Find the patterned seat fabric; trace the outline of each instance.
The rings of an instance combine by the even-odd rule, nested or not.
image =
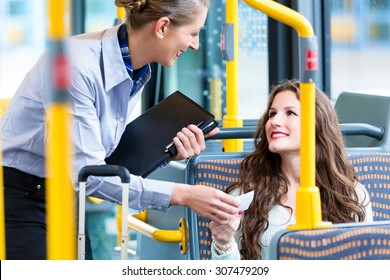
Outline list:
[[[194,176],[195,184],[205,185],[225,191],[227,187],[239,180],[239,167],[242,159],[230,159],[228,160],[207,160],[199,162],[195,167],[194,172]],[[197,218],[199,238],[199,243],[200,259],[206,260],[211,258],[210,245],[211,247],[211,236],[208,225],[209,225],[209,220],[198,215]]]
[[[390,259],[390,222],[386,225],[373,223],[365,226],[335,227],[326,229],[312,230],[288,231],[279,239],[277,247],[278,259],[289,260],[319,259],[323,260],[327,259],[332,260],[345,260],[352,259],[354,260],[363,259],[367,260],[372,259]]]
[[[374,221],[386,220],[390,220],[390,153],[384,153],[380,154],[364,154],[352,155],[349,157],[351,162],[355,168],[360,182],[365,186],[370,195],[373,211]]]
[[[386,250],[390,250],[390,226],[376,229],[374,227],[350,229],[343,230],[334,228],[321,230],[290,232],[295,235],[293,240],[301,246],[298,250],[296,247],[294,252],[298,251],[305,255],[301,258],[309,258],[308,254],[315,258],[328,258],[332,259],[339,258],[379,258],[384,257],[376,251],[372,251],[364,249],[369,247]],[[374,221],[390,220],[390,153],[377,154],[370,153],[362,154],[350,155],[349,159],[355,168],[360,182],[365,185],[369,193],[373,208]],[[217,159],[203,160],[197,163],[194,169],[194,183],[216,188],[225,191],[227,187],[236,182],[239,178],[239,167],[242,159],[225,159],[221,160]],[[208,226],[210,221],[198,215],[197,219],[200,259],[206,260],[211,258],[210,248],[211,244],[211,235]],[[282,254],[281,249],[285,255],[291,245],[291,238],[288,234],[289,242],[285,238],[278,246],[278,254]],[[352,248],[359,248],[362,254],[352,253]],[[321,252],[313,255],[318,249],[319,245],[324,246]],[[283,255],[283,258],[292,258],[292,256]],[[294,256],[298,258],[296,252]],[[390,255],[388,251],[386,256]],[[346,249],[349,245],[350,249]]]

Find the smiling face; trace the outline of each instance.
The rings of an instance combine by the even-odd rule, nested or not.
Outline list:
[[[189,24],[178,27],[174,27],[171,23],[167,26],[163,35],[163,39],[161,39],[161,43],[159,53],[157,58],[157,62],[164,66],[172,66],[175,60],[183,53],[188,49],[197,50],[199,47],[199,34],[204,25],[208,11],[206,7],[203,7],[199,13],[195,16],[193,21]]]
[[[300,145],[300,102],[294,92],[289,90],[280,92],[276,95],[268,112],[268,120],[265,127],[269,150],[274,153],[277,153],[281,155],[286,154],[295,154],[299,155]]]

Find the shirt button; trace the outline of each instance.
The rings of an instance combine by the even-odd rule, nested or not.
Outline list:
[[[37,186],[37,189],[40,189],[41,187],[41,185],[39,183]]]
[[[120,117],[119,120],[122,124],[124,122],[124,118],[122,117]]]

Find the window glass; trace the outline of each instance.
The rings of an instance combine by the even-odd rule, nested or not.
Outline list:
[[[100,0],[86,0],[86,18],[85,22],[86,28],[86,32],[103,30],[114,25],[114,21],[116,17],[117,13],[116,7],[114,1]]]
[[[346,91],[355,90],[367,92],[374,92],[373,90],[390,88],[390,79],[383,77],[390,77],[390,0],[332,0],[331,27],[332,52],[331,59],[332,68],[331,72],[332,88],[332,99],[336,99],[341,92]]]
[[[21,81],[47,47],[47,25],[46,0],[29,1],[25,0],[5,0],[0,2],[0,16],[2,24],[0,26],[0,98],[12,97]],[[267,17],[239,0],[239,50],[238,61],[239,115],[244,119],[255,119],[259,117],[264,109],[268,92],[268,66]],[[210,84],[216,75],[220,77],[222,82],[221,87],[222,96],[220,102],[222,116],[226,114],[225,101],[226,84],[225,79],[226,65],[222,58],[220,47],[220,37],[222,26],[225,22],[225,1],[212,1],[213,14],[210,14],[207,21],[213,23],[202,31],[201,40],[201,49],[197,52],[189,52],[189,59],[182,58],[180,64],[184,64],[186,71],[177,71],[178,79],[165,79],[178,88],[192,83],[184,83],[180,81],[196,81],[199,94],[207,99],[210,92]],[[101,30],[112,26],[117,13],[116,7],[112,2],[104,0],[86,0],[86,11],[85,28],[86,32]],[[201,65],[191,72],[191,66],[198,65],[198,58],[204,59]],[[190,72],[198,77],[204,77],[194,79],[188,76]],[[192,56],[196,57],[195,64]],[[174,66],[181,69],[179,65]]]
[[[239,72],[238,76],[239,86],[239,112],[243,119],[258,119],[262,114],[266,108],[268,96],[268,17],[264,14],[256,10],[241,1],[239,3]]]
[[[221,34],[223,26],[226,22],[226,1],[212,1],[205,26],[200,35],[200,46],[198,51],[186,51],[174,65],[164,69],[164,90],[166,95],[178,89],[213,113],[217,119],[222,119],[226,114],[226,63],[223,59],[221,48]],[[238,80],[238,115],[243,119],[258,119],[265,109],[268,92],[268,53],[267,16],[249,6],[241,0],[238,3],[238,38],[239,42],[238,55],[238,77],[234,78]]]
[[[185,92],[192,92],[197,91],[199,95],[206,95],[206,106],[210,104],[210,111],[215,115],[217,119],[222,119],[226,114],[226,62],[223,60],[221,48],[221,34],[223,25],[226,23],[226,1],[212,1],[205,27],[202,31],[199,51],[195,52],[186,52],[169,72],[172,73],[177,66],[180,70],[176,71],[179,79],[170,78],[174,85]],[[268,94],[268,53],[267,16],[257,11],[240,0],[238,3],[238,71],[236,79],[238,79],[238,115],[243,119],[258,119],[265,108]],[[195,101],[199,102],[198,96],[191,96]],[[199,77],[202,77],[207,82],[203,84]],[[187,57],[197,57],[196,61]],[[197,86],[193,84],[196,82]]]
[[[2,0],[0,3],[0,16],[1,20],[0,29],[0,98],[11,98],[27,72],[37,60],[39,56],[44,50],[46,46],[46,0],[40,0],[28,1],[26,0]]]

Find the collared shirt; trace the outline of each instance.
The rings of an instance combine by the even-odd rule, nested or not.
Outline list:
[[[72,137],[73,151],[69,162],[73,163],[74,173],[71,177],[77,190],[77,175],[82,166],[105,164],[104,159],[111,154],[116,147],[127,124],[131,113],[139,98],[145,84],[149,81],[151,74],[150,66],[140,81],[134,94],[130,97],[129,93],[134,84],[125,67],[120,50],[117,33],[120,26],[116,26],[103,31],[78,35],[71,38],[68,43],[71,60],[72,82],[69,92],[72,102],[70,107],[72,130],[68,137]],[[36,64],[28,73],[19,87],[2,119],[2,133],[3,165],[16,168],[24,172],[41,177],[51,177],[45,171],[45,149],[47,137],[47,121],[45,115],[50,104],[49,100],[50,78],[49,55],[46,53],[41,56]],[[168,207],[174,183],[145,179],[131,174],[129,197],[129,207],[136,209],[156,209],[165,211]],[[119,178],[102,178],[90,177],[87,183],[87,194],[116,203],[121,203],[121,184]]]
[[[149,65],[146,65],[139,69],[134,71],[132,65],[131,58],[128,45],[128,37],[126,29],[126,24],[122,24],[118,32],[118,38],[121,51],[123,60],[130,77],[133,81],[133,85],[131,89],[130,95],[133,95],[135,93],[140,82],[149,69]]]

